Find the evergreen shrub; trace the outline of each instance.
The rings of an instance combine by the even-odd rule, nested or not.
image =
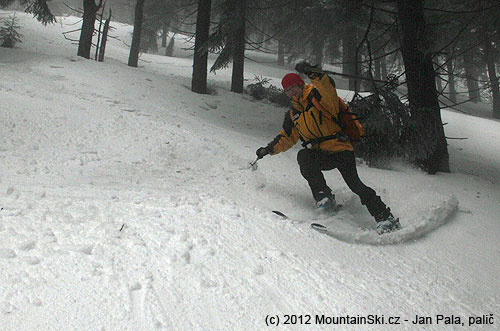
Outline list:
[[[257,76],[255,78],[255,83],[250,84],[247,86],[249,94],[253,97],[258,100],[262,100],[266,99],[273,103],[286,107],[290,107],[290,101],[288,97],[284,94],[283,90],[271,84],[270,83],[269,79]]]
[[[357,156],[362,158],[369,166],[380,168],[389,168],[391,161],[396,159],[410,162],[414,162],[415,152],[412,150],[415,146],[407,144],[406,134],[411,131],[411,114],[408,106],[401,101],[399,96],[390,90],[380,90],[375,93],[365,97],[358,95],[349,104],[352,111],[357,115],[365,130],[365,136],[356,145],[355,151]]]
[[[22,28],[18,24],[18,19],[14,15],[4,19],[0,20],[0,47],[13,48],[16,43],[22,42],[21,39],[22,35],[18,31]]]

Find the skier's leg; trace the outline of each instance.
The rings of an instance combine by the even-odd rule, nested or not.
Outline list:
[[[331,195],[331,190],[326,183],[322,170],[326,170],[321,168],[322,159],[322,155],[320,151],[307,149],[303,149],[298,152],[297,156],[297,160],[300,167],[300,171],[302,175],[307,181],[311,189],[313,196],[316,201],[319,201],[324,198]]]
[[[378,220],[380,219],[384,219],[390,214],[390,210],[382,201],[373,189],[365,185],[360,179],[358,175],[355,160],[354,153],[349,151],[337,153],[339,164],[338,168],[345,182],[352,191],[360,197],[362,204],[366,206],[370,214]]]

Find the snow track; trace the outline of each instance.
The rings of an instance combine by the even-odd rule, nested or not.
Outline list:
[[[329,220],[325,221],[317,221],[326,227],[325,234],[336,239],[347,242],[354,243],[375,245],[392,244],[400,244],[409,241],[414,241],[428,234],[443,225],[453,217],[458,209],[458,200],[453,196],[431,207],[430,210],[422,211],[423,215],[418,218],[414,219],[405,218],[401,220],[403,227],[402,229],[388,234],[378,235],[375,231],[375,224],[371,218],[370,220],[358,219],[345,211],[340,212]]]

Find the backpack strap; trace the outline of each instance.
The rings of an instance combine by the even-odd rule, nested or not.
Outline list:
[[[346,141],[350,140],[348,138],[345,134],[341,133],[336,133],[336,134],[323,137],[321,137],[309,140],[307,142],[302,140],[303,141],[302,145],[304,148],[308,148],[308,149],[315,145],[318,145],[325,141],[337,139],[340,141]]]

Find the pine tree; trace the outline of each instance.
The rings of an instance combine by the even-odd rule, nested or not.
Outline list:
[[[362,9],[358,6],[360,5],[359,1],[351,1],[346,4],[342,13],[345,17],[345,21],[340,32],[342,35],[343,59],[343,73],[352,76],[349,80],[349,89],[353,91],[358,92],[360,88],[360,81],[354,77],[361,77],[361,70],[360,65],[361,55],[358,48],[360,41],[361,35],[359,20],[357,18]]]
[[[493,114],[500,104],[496,68],[499,59],[496,47],[500,43],[499,28],[500,7],[497,0],[485,0],[480,2],[469,0],[455,0],[452,6],[437,0],[428,1],[432,6],[426,9],[437,19],[432,24],[439,27],[439,41],[441,49],[445,51],[446,59],[444,64],[439,67],[445,70],[448,78],[447,82],[449,95],[446,99],[454,104],[457,102],[457,92],[455,86],[460,80],[466,84],[469,101],[476,102],[489,99],[487,93],[490,92],[493,103]]]
[[[94,0],[83,0],[83,5],[84,9],[83,18],[78,48],[77,55],[85,58],[90,59],[91,48],[92,46],[92,41],[94,33],[94,29],[97,13],[102,5],[102,0],[100,0],[99,4],[96,4]]]
[[[500,119],[500,96],[499,79],[496,70],[496,59],[498,62],[499,50],[495,50],[495,44],[491,42],[488,31],[484,31],[484,58],[486,62],[488,70],[489,81],[492,97],[493,110],[492,113],[493,118]]]
[[[195,44],[193,65],[192,84],[191,90],[196,93],[207,94],[207,74],[208,54],[208,50],[202,47],[208,40],[209,35],[211,11],[211,0],[198,0],[198,9],[196,27]]]
[[[144,6],[144,18],[141,39],[141,51],[149,51],[156,53],[158,50],[157,38],[160,33],[162,37],[162,42],[161,47],[167,47],[167,33],[172,29],[170,25],[176,22],[176,15],[179,7],[178,0],[148,0]]]
[[[22,28],[18,25],[18,21],[14,14],[6,19],[0,21],[0,47],[13,48],[17,42],[18,43],[22,42],[21,37],[23,36],[18,31]]]
[[[19,0],[20,5],[25,8],[25,12],[33,14],[36,19],[45,25],[56,22],[55,16],[51,12],[46,2],[51,0]],[[3,8],[15,2],[15,0],[0,0],[0,8]]]
[[[479,30],[482,37],[482,57],[487,67],[487,71],[488,81],[486,85],[491,94],[492,104],[492,117],[499,119],[500,117],[500,93],[499,74],[497,71],[497,65],[500,61],[500,7],[496,1],[486,0],[486,1],[481,2],[482,9],[486,9],[479,22],[481,23]]]
[[[50,0],[20,0],[19,3],[25,8],[25,12],[33,14],[35,18],[43,24],[46,25],[50,23],[55,23],[56,21],[55,16],[51,12],[49,7],[47,3]]]
[[[234,32],[233,49],[233,67],[232,74],[231,91],[238,93],[243,93],[244,77],[245,46],[246,45],[245,34],[245,22],[246,18],[245,14],[246,8],[246,0],[239,0],[235,15],[238,19],[239,23],[236,28]]]
[[[143,21],[143,12],[144,8],[145,0],[137,0],[135,11],[134,28],[131,48],[129,53],[128,66],[134,67],[138,67],[138,62],[140,50],[141,37]]]
[[[426,144],[427,151],[420,159],[421,166],[429,173],[433,174],[439,171],[449,172],[449,158],[440,111],[440,107],[435,86],[435,74],[433,66],[430,42],[427,38],[428,34],[428,28],[425,22],[423,0],[398,0],[397,5],[399,22],[402,33],[401,50],[405,67],[406,81],[408,88],[408,99],[413,120],[415,125],[412,131],[407,133],[406,138],[411,145]]]
[[[102,37],[99,49],[98,60],[99,62],[103,62],[107,43],[110,26],[110,25],[112,14],[111,10],[109,10],[109,15],[104,24],[103,30],[102,33]]]
[[[244,59],[246,39],[245,40],[246,0],[235,1],[229,0],[225,0],[221,6],[222,10],[220,20],[216,27],[214,32],[210,36],[204,47],[211,52],[219,52],[219,55],[210,70],[214,72],[221,69],[228,67],[230,62],[233,61],[233,69],[232,76],[231,91],[239,93],[243,93],[243,85]]]

